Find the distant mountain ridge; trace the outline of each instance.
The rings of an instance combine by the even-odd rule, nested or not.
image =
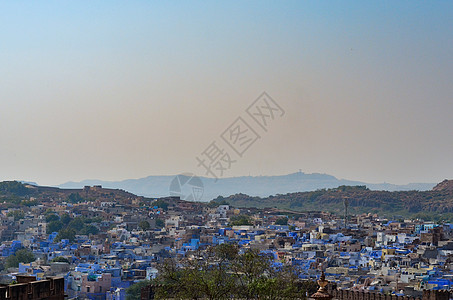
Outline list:
[[[217,182],[213,178],[200,177],[204,189],[203,196],[196,200],[205,201],[209,201],[220,195],[224,197],[240,193],[246,194],[251,196],[266,197],[273,195],[299,192],[314,191],[320,189],[331,188],[335,188],[343,185],[354,186],[360,185],[365,186],[372,190],[399,191],[418,190],[423,191],[432,189],[436,184],[434,183],[412,183],[405,185],[396,185],[387,183],[373,184],[358,181],[354,181],[343,179],[338,179],[334,176],[326,174],[315,173],[309,174],[303,172],[291,173],[293,174],[274,176],[247,176],[224,178],[219,179]],[[137,179],[130,179],[119,181],[85,180],[78,182],[67,182],[58,186],[61,188],[82,188],[86,186],[101,185],[107,188],[122,189],[140,196],[151,197],[162,197],[169,196],[171,183],[175,176],[148,176],[148,177]]]

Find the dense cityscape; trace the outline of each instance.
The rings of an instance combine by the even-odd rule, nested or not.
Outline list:
[[[453,265],[453,224],[428,222],[412,219],[389,219],[374,214],[348,215],[345,204],[345,215],[335,215],[324,210],[300,212],[270,208],[261,209],[233,207],[223,201],[212,201],[208,203],[183,201],[179,197],[149,198],[137,196],[122,190],[106,189],[99,186],[87,186],[82,189],[63,189],[42,187],[12,182],[1,182],[3,198],[1,222],[2,283],[11,289],[33,281],[60,280],[60,292],[70,299],[125,299],[137,286],[144,287],[158,281],[164,262],[170,258],[178,264],[204,255],[220,245],[234,245],[239,254],[251,251],[269,260],[273,270],[290,265],[299,282],[317,280],[323,271],[328,281],[340,290],[362,291],[400,296],[421,297],[423,290],[449,290],[453,282],[451,272]],[[0,293],[14,293],[3,288]]]

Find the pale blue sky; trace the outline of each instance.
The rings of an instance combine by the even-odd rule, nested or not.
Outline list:
[[[224,176],[284,174],[297,171],[330,173],[338,177],[374,182],[434,182],[453,177],[453,79],[453,1],[324,1],[217,1],[209,3],[194,1],[1,1],[0,9],[0,180],[15,179],[36,181],[41,184],[58,184],[68,180],[95,178],[109,180],[190,172],[202,174],[195,158],[233,122],[262,91],[267,91],[286,111],[285,116],[275,122],[267,133],[234,164]]]

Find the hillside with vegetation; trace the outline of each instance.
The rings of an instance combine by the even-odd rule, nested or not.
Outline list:
[[[321,189],[315,191],[280,194],[267,197],[256,197],[243,194],[237,194],[227,197],[219,196],[210,202],[212,204],[227,203],[235,207],[275,208],[296,211],[326,211],[343,214],[345,200],[349,205],[350,214],[375,213],[384,216],[393,217],[397,216],[406,217],[414,217],[426,220],[441,221],[453,221],[453,180],[445,180],[437,185],[430,191],[394,191],[396,192],[370,190],[365,186],[341,186],[337,188]],[[119,204],[131,204],[134,200],[146,205],[147,199],[119,189],[108,189],[97,186],[80,189],[66,189],[36,186],[15,181],[0,182],[0,209],[16,209],[8,213],[15,218],[20,218],[24,211],[43,203],[60,203],[65,202],[74,204],[81,203],[91,203],[103,201],[112,201]]]
[[[438,221],[442,220],[453,221],[453,180],[448,181],[444,181],[429,191],[398,191],[394,192],[384,191],[374,191],[369,189],[365,186],[341,186],[337,188],[327,189],[322,189],[310,192],[304,192],[283,194],[279,194],[263,198],[259,197],[253,197],[243,194],[238,194],[227,197],[218,197],[212,202],[221,203],[227,203],[236,207],[253,207],[264,208],[268,207],[273,208],[286,209],[296,211],[327,211],[337,213],[343,213],[344,209],[344,202],[347,201],[349,205],[349,212],[352,214],[367,213],[375,213],[386,216],[416,217],[421,219]]]
[[[86,187],[79,189],[64,189],[53,187],[38,186],[19,182],[17,181],[4,181],[0,183],[0,209],[18,209],[35,206],[47,202],[51,202],[60,203],[65,202],[73,204],[98,200],[99,201],[113,201],[122,203],[126,203],[130,202],[134,199],[144,199],[144,197],[137,196],[131,193],[118,189],[105,189],[100,186]]]

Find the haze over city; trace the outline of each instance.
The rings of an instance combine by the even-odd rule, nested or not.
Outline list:
[[[265,90],[286,113],[274,120],[266,132],[250,121],[261,137],[240,157],[231,155],[236,161],[223,177],[289,174],[297,171],[326,173],[353,180],[402,184],[412,182],[437,182],[453,177],[453,118],[453,2],[443,2],[316,2],[182,2],[176,3],[147,1],[125,2],[116,1],[38,2],[7,1],[0,4],[0,180],[28,180],[44,185],[55,185],[71,180],[95,179],[114,180],[190,172],[205,176],[195,159],[240,116],[247,116],[245,110]]]

